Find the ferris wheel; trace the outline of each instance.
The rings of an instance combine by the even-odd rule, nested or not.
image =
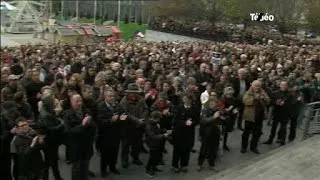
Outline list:
[[[22,0],[20,1],[13,1],[9,3],[13,4],[16,8],[17,9],[10,12],[9,11],[10,23],[9,29],[8,31],[12,33],[32,33],[38,31],[42,31],[42,27],[43,15],[44,11],[45,13],[46,5],[35,1],[27,0]]]

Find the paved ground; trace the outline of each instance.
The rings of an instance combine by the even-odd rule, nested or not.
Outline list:
[[[163,41],[178,41],[182,42],[191,41],[205,41],[200,39],[184,36],[176,35],[168,33],[158,32],[160,31],[147,30],[146,32],[145,39],[148,41],[154,41],[158,42]]]
[[[319,173],[320,165],[320,154],[319,150],[320,146],[320,135],[308,139],[302,142],[297,143],[293,143],[287,146],[277,150],[271,155],[265,157],[254,163],[241,166],[233,168],[224,172],[221,176],[213,176],[206,179],[207,180],[263,180],[320,180],[320,171]]]
[[[31,34],[1,34],[1,47],[6,46],[12,47],[13,46],[17,46],[31,44],[44,44],[47,42],[44,40],[42,40],[38,38],[33,38],[33,35]]]
[[[217,167],[223,170],[233,167],[250,160],[257,158],[261,156],[267,152],[278,147],[276,144],[270,146],[264,145],[260,145],[260,150],[262,153],[262,155],[257,155],[252,153],[242,154],[240,153],[241,131],[236,130],[230,134],[229,145],[231,149],[231,152],[226,152],[223,157],[220,158],[217,163]],[[168,154],[165,155],[165,161],[164,172],[159,173],[157,179],[162,180],[201,180],[216,174],[207,170],[202,171],[201,173],[196,170],[197,166],[197,162],[198,152],[191,155],[190,165],[189,169],[189,173],[185,174],[175,174],[170,171],[171,158],[172,154],[172,146],[168,144],[167,145]],[[135,165],[131,165],[128,169],[123,169],[119,167],[121,174],[120,176],[110,174],[107,178],[109,180],[113,180],[121,178],[121,180],[137,180],[150,179],[144,175],[144,166],[139,167]],[[62,174],[65,180],[70,180],[70,165],[68,165],[63,161],[64,159],[63,147],[61,147],[60,154],[61,158],[60,163]],[[101,180],[104,178],[99,177],[99,158],[98,154],[95,154],[91,162],[91,170],[95,172],[98,176],[94,179]],[[265,126],[264,130],[264,134],[261,140],[263,141],[267,139],[269,133],[270,127]],[[147,160],[147,155],[142,153],[141,158],[145,164]],[[199,150],[200,144],[197,140],[196,145],[196,149]]]

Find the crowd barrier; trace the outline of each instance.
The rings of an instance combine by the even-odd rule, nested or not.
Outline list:
[[[305,109],[304,114],[303,120],[300,126],[303,131],[303,139],[305,139],[314,135],[319,134],[320,134],[320,101],[316,101],[318,102],[315,102],[307,104]]]

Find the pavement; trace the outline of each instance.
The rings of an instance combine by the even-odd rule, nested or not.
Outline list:
[[[270,145],[265,145],[261,144],[259,148],[261,155],[257,155],[251,152],[244,154],[240,154],[241,136],[241,130],[236,129],[230,133],[229,140],[229,146],[231,150],[230,152],[224,152],[223,156],[218,158],[216,165],[223,172],[228,169],[236,167],[240,164],[247,162],[256,161],[263,157],[263,155],[276,149],[280,146],[276,144]],[[164,157],[166,165],[161,169],[165,170],[157,175],[156,179],[161,180],[201,180],[205,179],[209,177],[219,177],[219,172],[218,174],[211,171],[207,168],[200,172],[197,171],[197,164],[198,152],[200,148],[200,142],[196,140],[195,148],[197,152],[191,154],[189,172],[184,174],[185,173],[174,174],[171,170],[172,147],[168,142],[166,146],[168,153]],[[128,169],[122,169],[120,162],[117,167],[122,175],[114,175],[110,173],[107,178],[103,179],[114,180],[118,179],[125,180],[136,180],[151,179],[144,174],[144,166],[130,165]],[[64,149],[63,145],[60,149],[60,159],[59,164],[62,174],[63,178],[66,180],[70,180],[71,165],[67,165],[64,161]],[[96,152],[91,161],[90,169],[98,176],[94,180],[102,180],[99,171],[99,156]],[[264,126],[264,133],[261,139],[261,142],[267,140],[270,130],[270,126]],[[141,159],[146,165],[148,156],[147,154],[141,154]],[[53,179],[52,174],[50,179]]]
[[[282,147],[276,150],[271,153],[266,153],[263,158],[255,162],[249,162],[240,166],[232,168],[222,173],[218,176],[214,176],[206,178],[205,180],[262,180],[320,180],[320,171],[319,173],[320,165],[320,136],[318,135],[301,142],[296,142],[291,144],[287,146]]]
[[[33,34],[16,34],[2,33],[1,36],[1,47],[2,47],[6,46],[11,47],[23,45],[34,44],[46,44],[47,42],[47,41],[37,38],[33,38]]]

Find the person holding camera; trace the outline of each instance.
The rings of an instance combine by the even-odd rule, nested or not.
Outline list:
[[[243,101],[245,107],[244,110],[243,118],[245,121],[245,127],[242,136],[242,142],[241,153],[246,153],[250,134],[252,134],[250,145],[250,150],[256,154],[260,154],[259,150],[257,148],[260,137],[262,134],[263,120],[265,116],[265,114],[264,116],[266,106],[270,103],[270,99],[266,92],[261,88],[262,83],[258,80],[254,80],[256,81],[253,81],[251,86],[248,91],[244,94]]]
[[[152,111],[150,115],[150,119],[147,121],[146,126],[146,138],[147,144],[150,150],[148,164],[147,162],[146,171],[146,175],[150,177],[154,177],[157,170],[158,171],[162,171],[159,169],[157,169],[157,166],[162,157],[163,145],[167,137],[168,139],[169,135],[171,135],[172,130],[168,130],[164,132],[161,128],[159,123],[162,116],[162,113],[158,111]]]
[[[71,108],[65,112],[64,117],[63,117],[70,144],[70,158],[72,165],[72,180],[89,180],[89,166],[90,160],[93,154],[93,145],[95,134],[95,124],[93,120],[91,115],[85,113],[82,106],[83,102],[82,98],[79,94],[75,94],[71,96]]]

